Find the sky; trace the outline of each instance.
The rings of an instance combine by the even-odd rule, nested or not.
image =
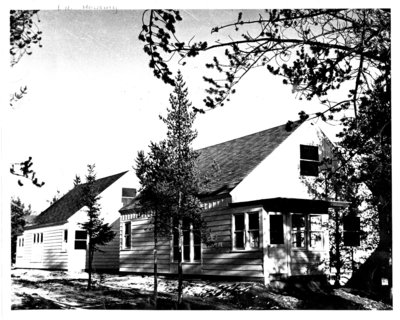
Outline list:
[[[98,178],[133,169],[138,150],[146,150],[151,141],[157,142],[165,137],[166,129],[158,115],[165,115],[172,87],[155,78],[148,66],[149,61],[138,38],[143,10],[89,10],[97,7],[80,10],[82,6],[69,6],[61,4],[39,12],[40,22],[38,26],[43,33],[42,48],[34,47],[32,55],[23,57],[10,71],[9,92],[14,92],[24,85],[28,86],[28,94],[6,111],[6,120],[2,129],[2,150],[7,163],[20,162],[32,156],[38,179],[46,184],[40,189],[25,180],[23,188],[18,186],[16,177],[9,175],[4,180],[10,195],[20,197],[23,202],[31,205],[34,212],[39,213],[48,207],[48,202],[59,190],[62,195],[72,188],[75,175],[85,176],[88,164],[95,164]],[[282,85],[282,78],[272,76],[266,69],[257,69],[249,73],[237,87],[237,92],[225,106],[199,115],[194,123],[199,135],[193,145],[195,149],[215,144],[283,124],[290,120],[297,120],[299,111],[303,110],[312,112],[320,109],[318,102],[299,101],[288,86]],[[180,10],[184,21],[177,27],[177,34],[183,39],[216,41],[210,34],[211,28],[224,22],[234,21],[237,17],[237,10]],[[185,66],[178,66],[175,60],[171,62],[175,70],[180,69],[189,89],[189,98],[195,106],[202,106],[206,86],[201,78],[206,72],[205,63],[210,62],[212,55],[204,54],[187,62]],[[332,128],[324,126],[325,130],[333,137]],[[140,188],[136,179],[129,187]],[[257,11],[248,11],[248,15],[257,15]]]

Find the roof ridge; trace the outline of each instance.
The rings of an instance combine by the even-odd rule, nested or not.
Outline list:
[[[82,189],[87,183],[83,183],[75,186],[71,189],[59,199],[39,214],[36,218],[36,223],[31,227],[39,227],[46,224],[51,223],[61,222],[67,220],[71,216],[81,209],[83,206],[80,201],[80,196]],[[116,174],[97,179],[94,182],[97,194],[100,194],[130,170],[128,170]]]
[[[95,182],[107,179],[113,177],[118,176],[118,175],[122,176],[128,172],[130,170],[127,170],[119,173],[104,177],[100,178],[95,180]],[[74,188],[70,190],[70,191],[74,189],[75,187],[79,186],[83,186],[87,184],[87,182],[79,184],[75,186],[74,187]]]
[[[271,131],[277,128],[285,126],[289,123],[287,121],[287,123],[279,125],[266,129],[262,130],[252,133],[242,136],[228,140],[211,145],[198,149],[194,150],[196,151],[200,151],[208,148],[217,146],[223,144],[231,142],[237,140],[247,138],[254,135],[266,132],[267,131],[271,130]],[[302,123],[298,120],[296,121],[290,121],[294,124],[300,124]],[[294,131],[300,126],[298,125],[291,129],[287,131]]]

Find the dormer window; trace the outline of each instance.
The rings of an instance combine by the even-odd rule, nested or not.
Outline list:
[[[304,145],[300,145],[300,175],[305,176],[318,176],[318,168],[319,162],[318,147],[316,146]]]

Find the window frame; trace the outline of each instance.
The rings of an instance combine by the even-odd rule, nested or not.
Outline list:
[[[293,250],[308,251],[326,251],[326,242],[325,235],[326,233],[323,227],[324,220],[323,218],[323,214],[315,213],[291,213],[291,240],[290,245]],[[300,230],[301,231],[293,231],[293,216],[299,216],[304,218],[305,222],[304,231]],[[294,233],[304,232],[304,246],[298,247],[293,245],[294,241]],[[311,247],[312,238],[312,234],[316,234],[317,233],[321,235],[321,246]],[[314,217],[319,217],[321,221],[319,230],[312,230],[311,219]]]
[[[202,260],[202,244],[200,230],[194,229],[192,222],[188,222],[189,230],[182,230],[183,243],[182,258],[182,263],[189,264],[201,264]],[[172,235],[172,254],[171,252],[172,258],[172,262],[174,263],[178,262],[178,257],[175,257],[175,253],[177,253],[180,251],[176,249],[179,248],[179,236],[174,228]],[[184,241],[185,237],[184,236],[184,232],[189,232],[189,245],[185,245]],[[200,255],[199,259],[195,260],[195,247],[200,247]],[[195,232],[199,231],[200,236],[199,239],[200,243],[195,243]],[[185,259],[185,247],[189,247],[189,260]],[[182,227],[186,224],[182,223]]]
[[[67,252],[68,242],[68,229],[63,229],[62,236],[63,236],[62,241],[61,251],[63,252]]]
[[[122,250],[132,250],[132,221],[125,221],[123,224],[123,229],[122,246]],[[127,238],[129,238],[129,246],[127,246]],[[129,233],[127,233],[127,227],[129,224]]]
[[[88,236],[86,231],[84,230],[75,230],[74,248],[74,250],[87,250],[87,242]],[[85,240],[82,236],[82,238],[78,237],[80,238],[77,237],[78,232],[81,232],[81,234],[86,233],[86,237]],[[85,244],[85,248],[77,248],[77,243],[82,243],[84,242]]]
[[[319,146],[311,145],[300,144],[300,167],[299,165],[300,176],[303,176],[318,177],[319,173]],[[313,148],[317,149],[311,152],[307,152],[306,148]],[[304,168],[305,166],[312,166],[312,169],[309,167],[306,169]],[[316,150],[316,156],[315,158],[313,154]],[[310,171],[314,171],[310,173]]]
[[[249,211],[233,213],[232,215],[231,222],[232,223],[231,234],[232,243],[231,244],[232,252],[260,251],[262,248],[262,241],[261,236],[262,232],[261,227],[261,215],[259,210],[255,211]],[[249,237],[250,232],[254,232],[258,230],[258,247],[251,247],[250,242],[250,235]],[[249,226],[249,215],[257,215],[258,219],[258,229],[250,229]],[[245,216],[244,217],[244,227],[243,231],[242,230],[236,231],[236,217],[241,215]],[[243,238],[244,248],[236,247],[236,233],[243,232]]]

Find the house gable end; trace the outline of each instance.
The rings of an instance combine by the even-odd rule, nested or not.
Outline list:
[[[332,144],[321,130],[309,122],[305,122],[291,135],[284,141],[267,157],[262,161],[231,191],[232,202],[244,202],[264,199],[277,198],[314,199],[314,196],[310,194],[307,184],[312,183],[314,177],[300,176],[300,145],[310,145],[319,147],[319,155],[320,159],[327,154],[332,147]]]

